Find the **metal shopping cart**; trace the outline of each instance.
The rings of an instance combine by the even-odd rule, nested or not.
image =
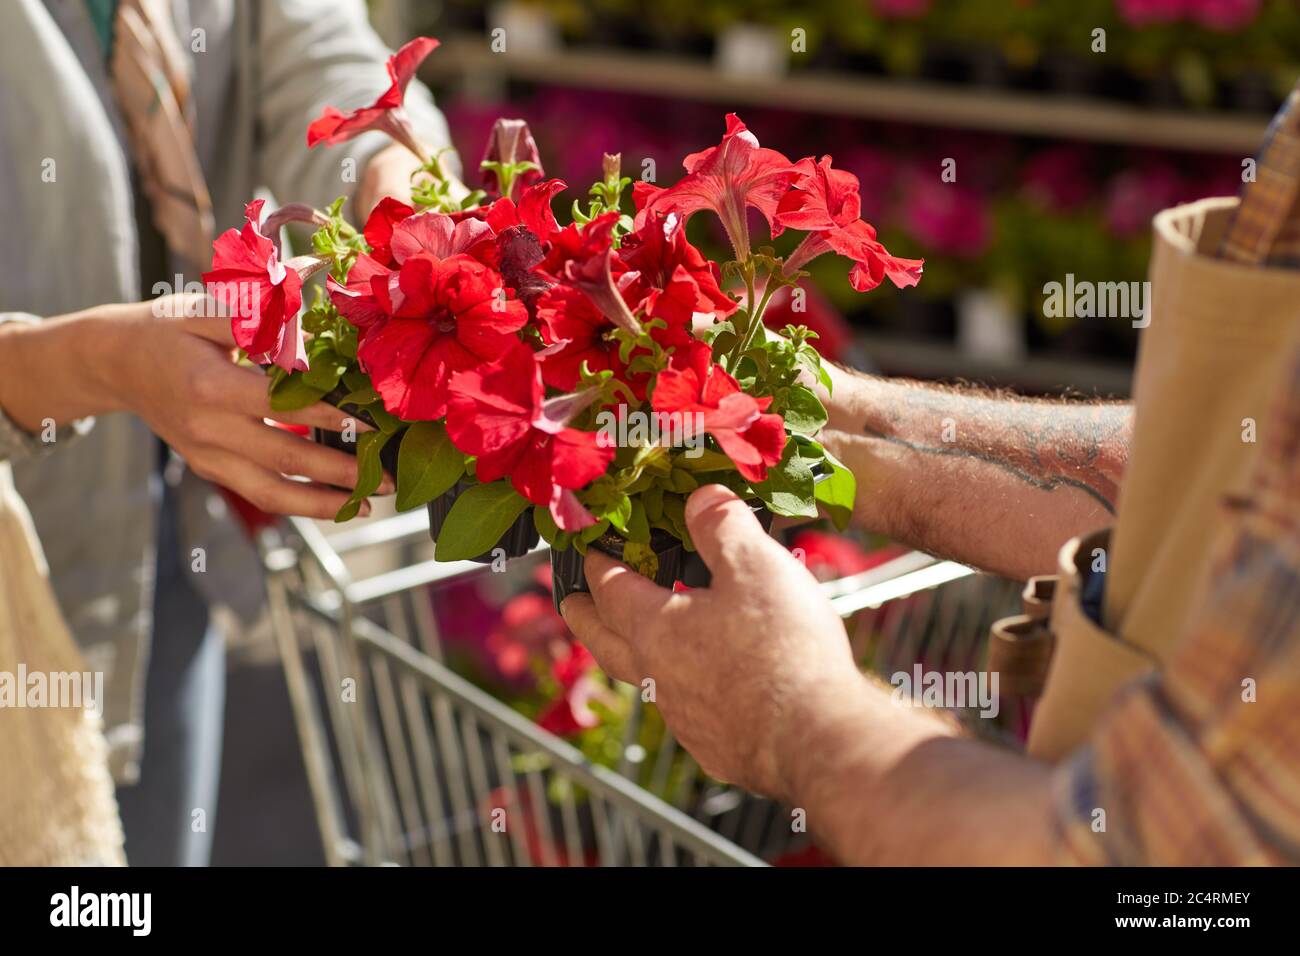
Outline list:
[[[707,778],[669,736],[651,751],[639,742],[654,713],[635,698],[613,766],[600,765],[449,667],[429,590],[491,570],[482,564],[433,562],[424,510],[329,528],[298,518],[263,533],[262,551],[268,575],[272,619],[327,861],[332,865],[754,865],[794,858],[809,845],[796,812]],[[884,674],[923,659],[943,668],[977,669],[989,623],[1018,604],[1016,586],[919,553],[908,553],[864,573],[822,585],[838,611],[852,622],[850,631],[858,659]],[[504,593],[547,554],[541,547],[498,575]]]

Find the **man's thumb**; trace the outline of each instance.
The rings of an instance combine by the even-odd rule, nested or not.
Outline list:
[[[695,547],[715,578],[727,578],[746,557],[752,557],[755,547],[765,547],[764,540],[768,537],[751,508],[732,491],[720,484],[706,484],[695,490],[688,499],[685,508],[685,520]]]

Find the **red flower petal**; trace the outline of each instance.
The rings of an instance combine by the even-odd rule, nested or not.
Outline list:
[[[406,90],[423,60],[441,44],[437,39],[429,37],[417,37],[403,45],[387,62],[387,68],[391,81],[390,89],[376,102],[376,106],[396,107],[402,104]]]
[[[421,62],[440,44],[438,40],[427,37],[419,37],[402,46],[387,62],[387,70],[391,81],[388,89],[369,106],[345,113],[332,106],[326,106],[318,119],[310,124],[307,131],[307,143],[310,148],[322,143],[334,145],[350,139],[365,131],[381,127],[392,128],[395,111],[401,110],[407,87]]]
[[[357,257],[349,271],[346,285],[338,283],[331,275],[326,277],[326,286],[332,302],[342,315],[358,329],[362,339],[370,328],[387,318],[388,314],[378,300],[374,291],[374,280],[378,277],[381,287],[385,287],[392,272],[365,253]]]
[[[644,212],[677,212],[685,218],[702,209],[712,210],[719,215],[739,257],[749,254],[748,231],[743,212],[748,207],[758,209],[771,225],[779,202],[792,183],[800,178],[800,173],[787,157],[777,151],[760,147],[758,141],[735,114],[727,114],[727,132],[719,145],[687,156],[683,164],[688,174],[672,186],[649,197]]]
[[[439,330],[437,326],[420,319],[392,318],[373,328],[359,348],[359,357],[370,372],[372,383],[381,396],[388,411],[408,421],[435,420],[446,414],[450,378],[455,372],[473,368],[480,362],[479,357],[465,349],[452,334]]]
[[[861,211],[858,178],[849,172],[833,169],[831,156],[825,156],[815,164],[811,158],[801,160],[796,166],[804,178],[782,197],[775,218],[778,227],[815,231],[845,226],[859,218]]]
[[[552,469],[555,483],[563,487],[573,489],[581,488],[603,474],[617,451],[613,445],[603,445],[599,442],[597,433],[567,428],[552,438]]]
[[[457,222],[445,214],[430,211],[413,215],[397,223],[392,230],[391,239],[392,258],[400,265],[415,253],[425,252],[440,260],[459,254],[475,255],[476,250],[487,247],[495,237],[492,229],[486,222],[476,219],[463,219]]]
[[[390,243],[395,225],[413,215],[414,208],[391,197],[385,197],[372,209],[363,229],[363,235],[371,249],[371,255],[380,263],[390,266],[394,264],[390,250]]]
[[[559,529],[570,533],[580,531],[597,523],[595,518],[581,503],[573,491],[556,485],[548,509]]]

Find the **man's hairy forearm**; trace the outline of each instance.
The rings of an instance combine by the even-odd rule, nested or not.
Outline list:
[[[955,724],[927,711],[895,705],[889,688],[863,677],[856,686],[838,687],[820,700],[811,700],[783,745],[781,762],[787,788],[782,797],[806,812],[809,830],[840,862],[851,865],[1046,865],[1056,858],[1050,799],[1051,768],[1019,755],[961,735]]]
[[[1131,435],[1132,408],[1129,404],[1027,399],[970,388],[953,388],[877,378],[835,369],[829,422],[822,440],[858,477],[857,523],[914,547],[1018,579],[1055,570],[1055,554],[1068,538],[1106,526],[1114,517],[1119,483],[1126,465]]]

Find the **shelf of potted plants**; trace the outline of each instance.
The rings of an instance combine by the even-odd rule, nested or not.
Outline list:
[[[873,77],[831,70],[765,77],[729,75],[706,61],[658,53],[577,49],[493,51],[485,37],[464,34],[449,41],[446,58],[425,68],[424,77],[437,86],[474,76],[476,84],[493,75],[533,83],[671,96],[676,98],[919,123],[946,127],[1244,155],[1252,154],[1267,124],[1268,115],[1244,116],[1226,112],[1195,113],[1185,110],[1158,110],[1082,96],[1053,96],[1009,90],[970,88],[926,80]]]

